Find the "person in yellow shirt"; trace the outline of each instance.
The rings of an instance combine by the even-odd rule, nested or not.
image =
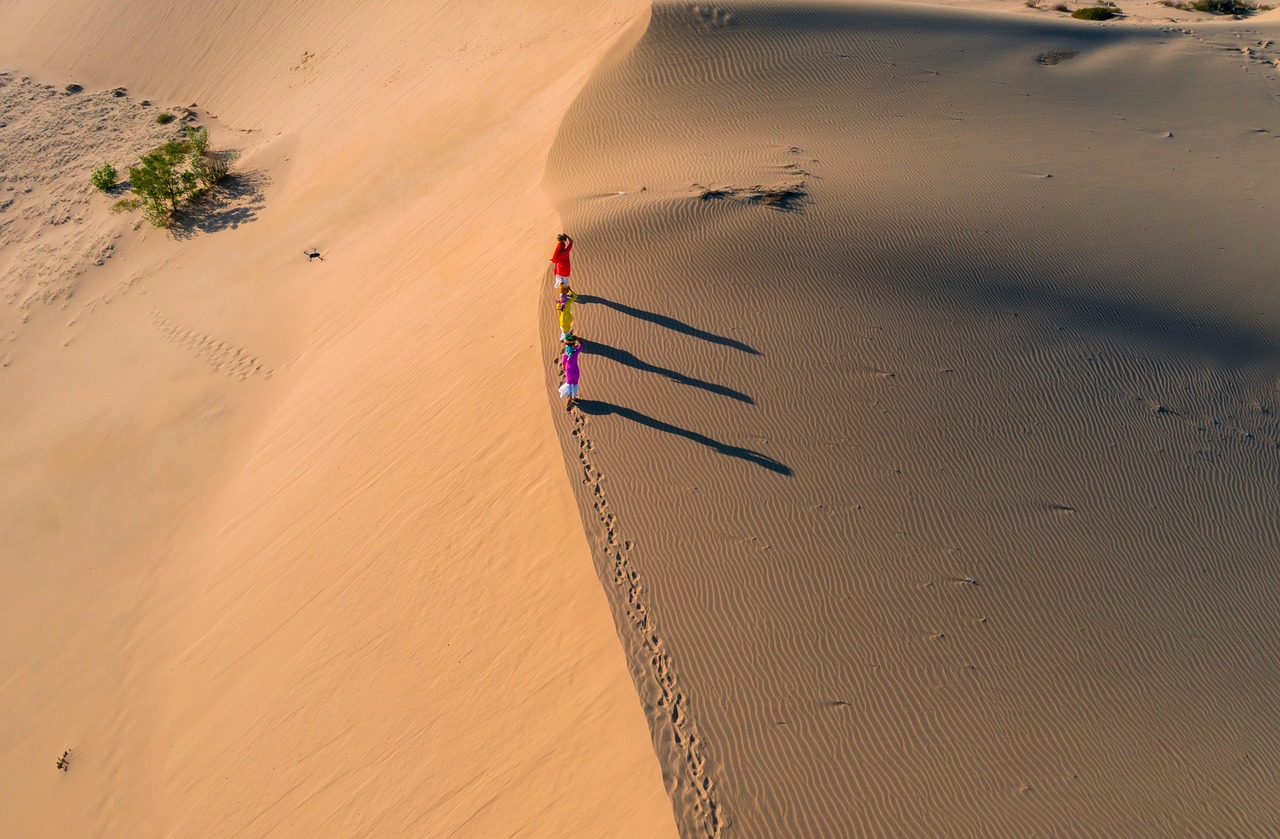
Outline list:
[[[560,328],[562,334],[571,334],[574,317],[571,310],[571,299],[566,294],[561,294],[556,299],[556,309],[558,313]]]

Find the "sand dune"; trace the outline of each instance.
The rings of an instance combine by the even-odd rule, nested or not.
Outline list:
[[[551,158],[550,186],[576,241],[577,332],[585,339],[581,412],[554,410],[586,529],[609,586],[684,835],[1269,835],[1280,827],[1271,781],[1280,769],[1273,648],[1280,628],[1269,594],[1280,581],[1280,427],[1276,419],[1280,335],[1274,156],[1280,144],[1273,21],[1098,26],[1019,7],[1015,14],[880,5],[658,5],[646,35],[625,60],[595,76],[567,115]]]
[[[1276,833],[1275,589],[1280,573],[1276,177],[1277,13],[1226,22],[1149,3],[1104,26],[1013,3],[954,9],[908,4],[648,5],[628,2],[413,4],[70,2],[53,6],[0,1],[0,223],[2,488],[0,744],[6,836],[546,836],[1135,835]],[[233,181],[170,236],[112,214],[82,179],[104,157],[120,165],[162,137],[161,106],[208,126],[216,146],[241,153]],[[555,401],[546,255],[561,226],[572,232],[586,399],[571,413]]]
[[[0,267],[24,292],[5,309],[1,800],[5,836],[671,835],[672,812],[584,539],[580,534],[542,394],[537,342],[542,267],[559,220],[541,188],[545,158],[560,118],[611,44],[644,25],[640,4],[0,3],[0,68],[94,103],[124,85],[130,104],[194,105],[219,147],[241,152],[234,183],[253,187],[226,223],[185,236],[129,228],[74,166],[147,148],[155,110],[99,115],[32,111],[48,152],[0,131],[7,177],[33,185],[29,200],[54,198],[40,155],[67,154],[70,181],[88,202],[63,231],[115,237],[112,258],[51,246],[47,264],[75,266],[60,294],[43,299],[14,275],[28,255],[0,247]],[[20,244],[56,240],[47,214],[30,216]]]

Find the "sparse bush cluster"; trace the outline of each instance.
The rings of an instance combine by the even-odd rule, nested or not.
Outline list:
[[[109,163],[104,163],[102,166],[94,170],[90,179],[93,186],[100,191],[106,192],[113,188],[118,182],[118,174],[116,169]]]
[[[166,112],[156,115],[155,121],[159,124],[164,125],[169,123],[176,119],[174,115]]]
[[[1103,6],[1086,7],[1077,9],[1072,12],[1071,16],[1076,19],[1096,21],[1103,21],[1112,19],[1120,14],[1120,10],[1112,5],[1101,5]]]
[[[1258,10],[1257,6],[1244,0],[1199,0],[1190,4],[1190,8],[1197,11],[1220,15],[1245,16]]]
[[[119,211],[142,210],[144,216],[153,226],[166,228],[171,226],[175,215],[181,206],[197,198],[226,177],[234,157],[231,152],[210,152],[206,129],[187,127],[185,139],[174,139],[142,156],[139,165],[129,168],[129,182],[133,196],[117,202],[112,209]]]
[[[758,185],[746,188],[730,187],[707,187],[695,185],[698,196],[702,201],[725,200],[738,200],[752,204],[758,204],[787,212],[800,212],[809,195],[805,188],[804,181],[792,184],[773,186],[764,186]]]
[[[1186,11],[1195,11],[1227,16],[1244,17],[1259,11],[1269,10],[1273,7],[1257,5],[1246,0],[1196,0],[1192,3],[1178,0],[1160,0],[1161,5]]]

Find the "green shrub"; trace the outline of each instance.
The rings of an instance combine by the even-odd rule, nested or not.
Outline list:
[[[191,126],[187,126],[185,130],[187,142],[189,143],[193,154],[197,156],[202,156],[208,153],[208,134],[206,129],[202,127],[198,128]]]
[[[1258,10],[1258,7],[1244,0],[1198,0],[1189,4],[1189,8],[1196,11],[1220,15],[1246,16]]]
[[[156,123],[163,125],[171,122],[175,119],[174,115],[166,112],[156,115]]]
[[[155,226],[169,227],[180,202],[188,197],[197,185],[197,179],[186,164],[191,147],[184,141],[173,140],[143,156],[139,166],[130,169],[131,188],[140,201],[145,218]]]
[[[209,152],[207,133],[204,129],[193,129],[188,127],[185,140],[174,139],[144,155],[138,165],[130,169],[130,180],[133,197],[118,202],[112,207],[116,212],[141,209],[145,219],[156,227],[171,227],[176,212],[182,204],[196,198],[226,177],[236,154],[232,152]]]
[[[231,164],[235,158],[235,154],[231,152],[224,152],[220,153],[206,153],[201,155],[191,154],[191,169],[200,185],[202,191],[210,188],[227,176]]]
[[[1095,7],[1088,7],[1077,9],[1072,12],[1071,16],[1076,19],[1098,21],[1105,21],[1117,16],[1119,13],[1119,9],[1109,6],[1099,6]]]
[[[100,167],[95,169],[91,175],[91,182],[94,187],[100,191],[106,192],[116,185],[118,180],[118,174],[116,169],[109,163],[105,163]]]

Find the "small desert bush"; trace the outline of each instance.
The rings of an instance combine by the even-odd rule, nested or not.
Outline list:
[[[188,126],[185,131],[187,142],[191,145],[191,150],[194,155],[202,156],[208,153],[208,143],[209,143],[207,130],[203,127],[199,128]]]
[[[1041,0],[1024,0],[1023,5],[1028,8],[1039,9]]]
[[[109,163],[105,163],[93,171],[90,179],[93,186],[100,191],[106,192],[116,185],[118,180],[118,174],[116,169]]]
[[[174,115],[166,112],[156,115],[156,123],[163,125],[170,123],[175,119]]]
[[[185,140],[174,139],[142,156],[139,165],[130,168],[130,182],[133,196],[117,202],[112,209],[116,211],[131,211],[141,209],[146,220],[156,227],[170,227],[177,212],[182,205],[197,198],[227,176],[235,155],[231,152],[213,152],[208,149],[207,131],[188,127]]]
[[[1244,0],[1197,0],[1184,7],[1196,11],[1220,15],[1245,16],[1258,10],[1257,6]]]
[[[1119,10],[1112,6],[1097,6],[1077,9],[1071,13],[1071,16],[1076,19],[1096,21],[1105,21],[1117,16]]]
[[[140,165],[130,168],[131,188],[141,203],[144,217],[156,227],[168,227],[181,201],[191,196],[198,186],[198,179],[186,163],[191,149],[186,141],[172,140],[141,157]]]
[[[234,152],[222,152],[220,153],[207,153],[199,156],[193,155],[191,159],[191,170],[195,176],[200,186],[197,193],[202,192],[210,188],[227,176],[231,165],[235,158]]]
[[[1069,12],[1070,10],[1068,6],[1064,3],[1057,3],[1051,7],[1053,11],[1064,12]]]

